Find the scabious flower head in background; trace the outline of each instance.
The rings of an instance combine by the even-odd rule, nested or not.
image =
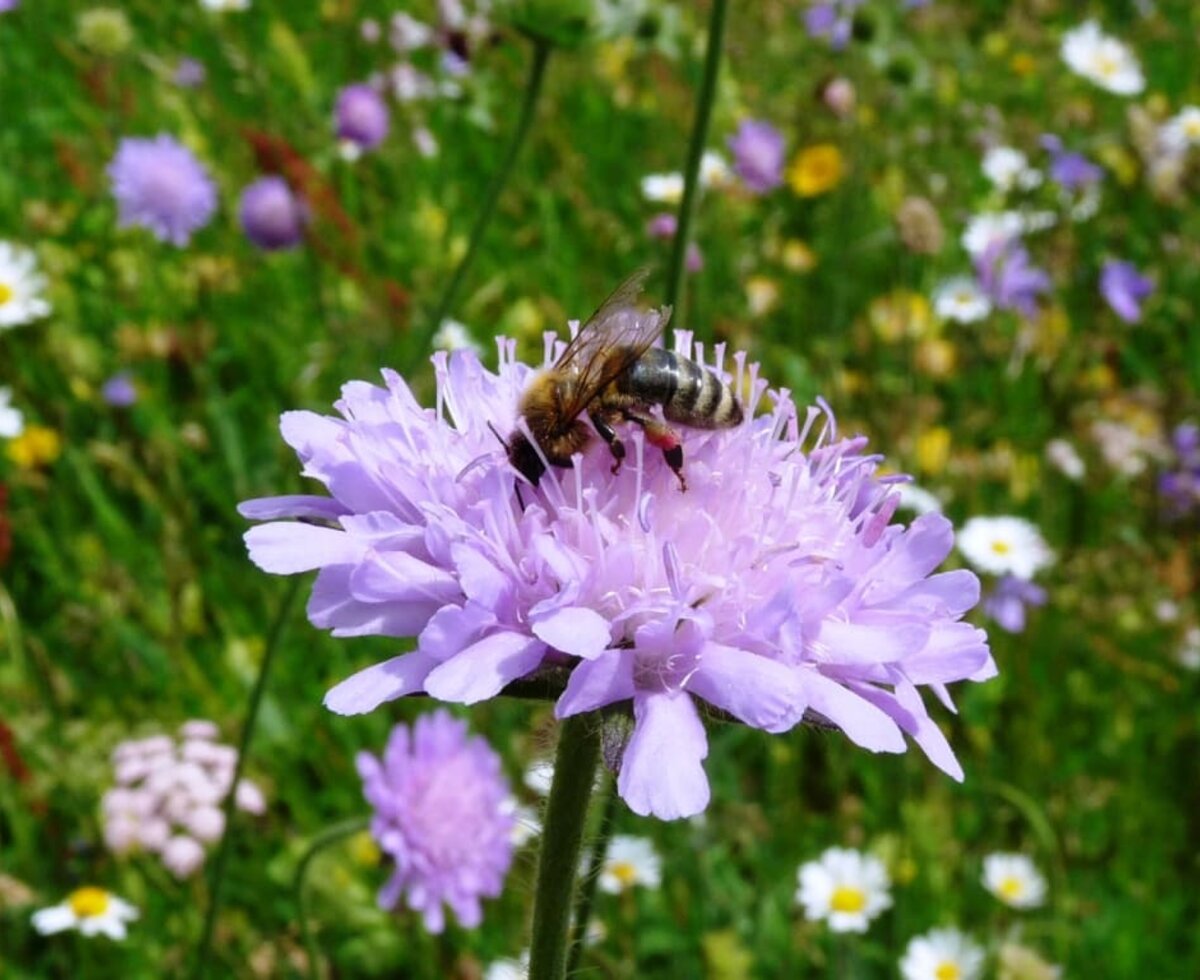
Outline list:
[[[183,247],[189,243],[192,235],[209,223],[217,208],[216,186],[206,170],[189,149],[167,134],[160,134],[153,138],[123,138],[108,169],[112,191],[118,206],[119,225],[123,227],[136,226],[146,228],[159,240]]]
[[[15,9],[19,6],[19,0],[0,0],[0,14],[9,12]]]
[[[1044,903],[1047,888],[1045,880],[1031,859],[1025,855],[1017,853],[994,853],[985,857],[983,868],[983,883],[986,889],[1004,904],[1017,909],[1028,909],[1038,907]]]
[[[926,197],[910,196],[902,201],[895,215],[895,223],[898,235],[903,245],[913,254],[934,255],[941,251],[945,240],[945,233],[943,224],[936,208]]]
[[[984,319],[992,312],[992,301],[974,278],[967,276],[957,276],[943,282],[936,287],[933,296],[934,311],[942,319],[960,323],[974,323]]]
[[[247,186],[242,193],[239,208],[239,217],[244,232],[249,240],[260,248],[270,251],[294,248],[303,241],[307,220],[307,211],[304,205],[294,194],[286,181],[280,176],[265,176]]]
[[[1038,297],[1051,290],[1051,282],[1047,272],[1033,265],[1029,252],[1018,240],[991,243],[975,260],[976,271],[980,287],[998,309],[1015,311],[1026,317],[1034,317],[1038,310]]]
[[[1061,57],[1072,71],[1108,91],[1120,95],[1137,95],[1145,88],[1145,82],[1139,62],[1131,49],[1118,39],[1103,33],[1097,22],[1090,20],[1064,34],[1061,47]]]
[[[180,88],[188,89],[197,88],[203,85],[207,77],[207,71],[203,62],[191,57],[182,57],[177,63],[172,78],[173,83]]]
[[[607,894],[619,894],[640,885],[651,889],[659,887],[661,880],[661,859],[653,845],[648,839],[616,834],[611,840],[598,880],[598,887]]]
[[[24,416],[22,412],[12,405],[12,389],[5,386],[0,388],[0,438],[11,439],[20,436],[24,430]]]
[[[970,518],[962,527],[957,536],[957,547],[967,561],[979,571],[999,575],[1012,575],[1028,581],[1039,571],[1053,563],[1054,555],[1036,526],[1024,518],[1013,516],[979,516]]]
[[[857,103],[857,94],[853,81],[843,76],[835,76],[827,81],[819,91],[820,100],[831,113],[841,119],[847,118],[853,113]]]
[[[51,307],[42,295],[46,288],[46,279],[38,272],[36,256],[32,250],[6,241],[0,241],[0,331],[21,325],[50,314]]]
[[[939,928],[913,938],[907,945],[900,963],[900,972],[903,980],[978,980],[982,975],[985,958],[984,949],[959,930],[952,928]]]
[[[1011,575],[1005,575],[999,579],[990,594],[985,596],[982,605],[984,612],[1004,630],[1011,633],[1020,633],[1024,631],[1026,623],[1026,606],[1040,607],[1045,605],[1047,600],[1046,590],[1030,581]]]
[[[1066,150],[1061,139],[1053,134],[1046,134],[1041,139],[1041,145],[1051,156],[1049,175],[1053,181],[1066,191],[1076,191],[1099,182],[1103,176],[1103,169],[1079,153]]]
[[[418,718],[413,726],[395,725],[381,758],[362,751],[356,759],[366,798],[373,808],[371,832],[382,851],[395,860],[395,871],[378,896],[383,909],[392,909],[403,895],[409,908],[422,914],[426,929],[439,934],[445,926],[444,906],[451,908],[462,927],[473,928],[482,922],[481,898],[499,895],[513,856],[514,802],[504,777],[499,756],[482,738],[468,735],[467,724],[441,709]]]
[[[336,100],[334,116],[335,133],[338,138],[358,151],[371,150],[381,144],[388,134],[390,123],[388,107],[381,94],[368,84],[353,84],[342,88]]]
[[[827,40],[832,48],[836,50],[844,48],[852,36],[854,14],[863,4],[865,0],[813,0],[803,14],[806,29],[810,37]]]
[[[799,868],[796,901],[803,906],[805,917],[811,921],[826,921],[833,932],[866,932],[871,921],[891,906],[890,879],[882,860],[855,850],[834,847],[826,850],[816,860],[805,863]]]
[[[1100,291],[1107,304],[1125,323],[1138,323],[1142,316],[1142,303],[1154,292],[1154,284],[1150,279],[1140,274],[1132,263],[1119,260],[1109,260],[1102,267],[1100,282]]]
[[[112,376],[103,383],[101,390],[101,397],[108,404],[114,407],[129,407],[136,403],[138,394],[130,373],[123,371]]]
[[[938,766],[959,779],[962,772],[941,732],[926,712],[918,686],[985,679],[995,672],[983,632],[959,620],[978,600],[979,581],[967,571],[932,574],[954,545],[952,527],[942,515],[928,514],[906,527],[891,524],[900,477],[876,477],[879,456],[864,455],[865,439],[840,439],[827,406],[800,412],[782,393],[771,394],[740,353],[735,360],[746,421],[732,430],[679,432],[690,487],[684,495],[661,455],[631,431],[628,463],[616,475],[602,445],[585,452],[572,472],[552,471],[518,500],[515,474],[494,434],[518,431],[518,406],[534,370],[516,361],[514,343],[501,339],[499,372],[487,371],[470,351],[434,355],[437,410],[420,407],[402,378],[385,371],[385,389],[357,381],[344,386],[339,419],[296,411],[283,415],[283,435],[302,458],[305,473],[325,484],[334,495],[269,498],[243,503],[242,515],[267,522],[245,536],[253,562],[280,575],[319,569],[308,609],[312,623],[340,635],[418,636],[416,650],[366,668],[329,691],[325,702],[333,711],[355,715],[412,692],[468,704],[495,697],[507,684],[555,664],[571,670],[555,709],[559,719],[631,701],[634,723],[619,763],[618,790],[633,811],[669,819],[695,815],[708,803],[707,738],[696,702],[704,702],[766,732],[786,732],[811,709],[870,751],[904,751],[907,732]],[[695,359],[707,356],[679,332],[675,349]],[[723,375],[723,348],[705,362]],[[629,310],[626,317],[663,317],[663,312]],[[548,338],[545,366],[561,343]]]
[[[92,886],[85,886],[74,891],[59,905],[38,910],[32,917],[32,923],[36,931],[43,935],[50,935],[69,930],[78,931],[81,935],[89,937],[103,935],[119,942],[127,937],[127,924],[138,919],[138,912],[136,908],[121,898],[103,889]]]
[[[674,238],[678,224],[676,215],[670,212],[660,212],[652,217],[647,224],[646,229],[647,235],[652,238],[667,240]]]
[[[1159,491],[1165,501],[1168,515],[1174,519],[1184,518],[1200,508],[1200,427],[1191,421],[1177,425],[1171,434],[1168,467],[1159,478]]]
[[[734,157],[733,170],[742,180],[748,189],[759,194],[768,192],[782,185],[785,156],[785,142],[782,133],[770,123],[762,120],[745,120],[741,124],[736,134],[729,139],[729,148]]]

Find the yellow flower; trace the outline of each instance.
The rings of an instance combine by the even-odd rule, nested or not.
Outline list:
[[[946,427],[938,425],[927,429],[918,436],[915,449],[917,467],[923,474],[938,475],[944,470],[949,458],[951,443],[951,433]]]
[[[878,338],[885,343],[896,343],[906,338],[917,340],[929,337],[933,334],[934,320],[928,299],[924,295],[910,290],[899,289],[874,299],[868,309],[868,318]]]
[[[748,306],[752,315],[757,317],[767,315],[777,306],[780,296],[780,290],[778,284],[773,280],[765,276],[757,275],[749,278],[745,286]]]
[[[1022,78],[1031,76],[1037,70],[1037,64],[1035,59],[1027,52],[1018,52],[1013,54],[1010,60],[1010,67],[1014,74]]]
[[[800,273],[808,272],[815,268],[818,260],[815,252],[804,242],[798,239],[788,239],[783,245],[781,256],[782,265],[790,271]]]
[[[804,148],[797,154],[787,171],[787,179],[794,192],[801,197],[817,196],[827,192],[836,186],[843,178],[845,169],[843,157],[839,149],[834,144],[819,144]]]
[[[61,440],[57,431],[38,425],[29,425],[23,433],[10,441],[7,448],[9,458],[21,469],[34,469],[51,464],[61,453]]]
[[[942,379],[954,374],[957,364],[956,350],[952,342],[944,338],[930,337],[919,341],[914,352],[914,361],[919,371],[930,377]]]

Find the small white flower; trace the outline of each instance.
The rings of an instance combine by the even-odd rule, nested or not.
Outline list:
[[[1054,211],[1048,210],[1030,211],[1021,214],[1022,231],[1026,233],[1033,233],[1043,231],[1055,226],[1058,222],[1058,216]]]
[[[1016,188],[1031,189],[1042,184],[1042,174],[1037,169],[1029,167],[1028,159],[1024,153],[1012,147],[998,146],[989,149],[984,156],[982,167],[984,174],[995,187],[1003,192],[1007,192]]]
[[[528,977],[530,953],[526,951],[517,959],[501,959],[490,964],[485,971],[483,980],[524,980]]]
[[[987,317],[992,311],[992,302],[974,279],[968,276],[957,276],[943,282],[934,290],[933,301],[935,312],[942,319],[962,323],[977,322]]]
[[[0,438],[15,438],[21,435],[24,430],[24,417],[22,412],[11,405],[12,391],[7,387],[0,387]]]
[[[1086,467],[1084,462],[1073,445],[1065,439],[1057,438],[1048,442],[1045,448],[1045,454],[1048,461],[1065,476],[1074,481],[1080,481],[1086,474]]]
[[[389,42],[395,51],[402,54],[428,45],[434,41],[435,35],[433,28],[404,12],[400,12],[392,15],[389,25]]]
[[[942,502],[937,496],[914,483],[901,483],[895,487],[900,499],[898,506],[899,509],[913,512],[919,515],[942,511]]]
[[[983,883],[986,889],[1005,904],[1017,909],[1027,909],[1039,906],[1044,903],[1046,892],[1046,882],[1030,858],[1022,854],[1010,853],[995,853],[985,856],[983,870]]]
[[[643,178],[641,184],[642,193],[647,200],[658,203],[677,204],[682,200],[684,185],[684,179],[682,174],[678,173],[652,174]]]
[[[1200,626],[1191,626],[1186,631],[1177,654],[1177,658],[1181,666],[1189,670],[1200,670]]]
[[[599,889],[610,894],[618,894],[640,885],[650,888],[657,888],[661,881],[661,860],[652,843],[648,839],[616,834],[611,840],[598,880]]]
[[[526,769],[523,777],[523,781],[527,788],[539,796],[548,796],[553,778],[554,772],[554,760],[548,757],[535,760]]]
[[[870,921],[891,905],[890,880],[884,865],[878,858],[853,850],[834,847],[828,849],[816,860],[803,864],[799,869],[796,899],[804,908],[805,917],[812,921],[826,920],[833,932],[866,932]]]
[[[515,848],[521,848],[542,833],[542,822],[536,810],[532,807],[518,803],[514,800],[510,800],[511,811],[514,815],[514,822],[510,837]]]
[[[433,337],[432,341],[434,349],[453,351],[453,350],[468,349],[475,351],[479,356],[483,354],[482,346],[474,339],[466,325],[456,320],[447,318],[443,320]]]
[[[1029,580],[1041,569],[1053,563],[1054,555],[1036,526],[1024,518],[1014,516],[972,517],[966,522],[956,536],[956,545],[969,564],[979,571],[999,575],[1010,575]]]
[[[46,280],[37,271],[36,258],[32,250],[4,241],[0,241],[0,330],[17,326],[47,315],[50,311],[50,305],[40,296],[46,286]]]
[[[1014,211],[984,212],[975,215],[969,220],[961,240],[963,246],[972,257],[982,255],[993,243],[1004,243],[1018,238],[1025,229],[1025,221],[1019,213]]]
[[[903,980],[977,980],[981,975],[985,957],[984,950],[965,934],[955,928],[940,928],[914,938],[908,944],[900,964],[900,970]]]
[[[105,935],[115,940],[123,940],[127,934],[126,923],[138,919],[138,910],[122,899],[103,889],[89,886],[78,889],[71,893],[62,904],[39,910],[32,915],[32,925],[40,934],[47,935],[73,929],[86,936]]]
[[[201,6],[208,10],[217,12],[234,11],[243,11],[248,9],[250,5],[250,0],[200,0]]]
[[[1160,140],[1168,152],[1179,154],[1192,147],[1200,146],[1200,106],[1187,106],[1163,125],[1160,130]]]
[[[997,956],[997,980],[1060,980],[1062,973],[1061,968],[1046,961],[1036,951],[1012,942],[1007,942],[999,948]]]
[[[1136,95],[1144,89],[1145,81],[1137,59],[1129,47],[1114,37],[1104,34],[1095,20],[1090,20],[1064,34],[1060,55],[1071,70],[1108,91],[1121,95]]]
[[[733,173],[727,161],[719,152],[709,150],[705,152],[702,156],[698,175],[700,186],[704,188],[714,188],[729,185],[733,180]]]

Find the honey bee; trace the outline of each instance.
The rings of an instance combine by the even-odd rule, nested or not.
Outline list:
[[[520,427],[506,443],[508,461],[536,487],[548,464],[569,469],[573,454],[584,451],[596,433],[606,442],[613,457],[612,473],[619,472],[627,450],[615,427],[626,422],[641,427],[649,443],[661,449],[682,490],[686,490],[681,439],[668,422],[708,431],[740,425],[744,411],[734,391],[712,371],[678,354],[653,346],[665,329],[671,313],[670,307],[644,312],[634,306],[648,272],[640,269],[620,284],[576,334],[553,366],[538,373],[528,384],[517,409],[537,447]],[[655,405],[662,407],[662,419],[651,413]]]

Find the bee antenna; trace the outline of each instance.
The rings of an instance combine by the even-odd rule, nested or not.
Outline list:
[[[507,452],[511,452],[510,444],[502,437],[492,422],[489,419],[486,424],[493,434]]]

